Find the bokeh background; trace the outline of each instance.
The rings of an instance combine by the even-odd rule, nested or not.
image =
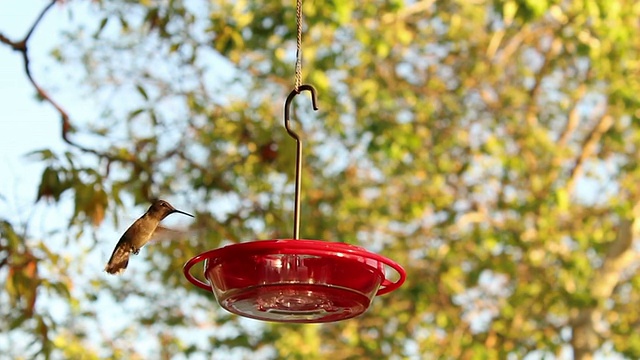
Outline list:
[[[295,99],[293,118],[305,141],[301,237],[359,244],[405,265],[409,280],[397,292],[376,298],[367,314],[352,320],[324,325],[273,324],[239,318],[220,309],[211,295],[190,285],[181,274],[184,262],[198,253],[234,242],[291,237],[295,146],[282,127],[283,101],[294,85],[296,18],[295,1],[158,0],[54,1],[28,40],[30,75],[49,97],[44,99],[26,77],[22,53],[13,50],[50,1],[1,2],[0,7],[0,82],[2,173],[0,177],[0,352],[9,358],[322,359],[572,359],[640,358],[640,294],[638,228],[640,117],[640,5],[630,0],[401,1],[304,1],[303,82],[316,86],[320,110],[313,113],[306,98]],[[195,220],[169,218],[154,243],[144,248],[121,277],[112,277],[101,271],[121,233],[157,196],[196,216]]]

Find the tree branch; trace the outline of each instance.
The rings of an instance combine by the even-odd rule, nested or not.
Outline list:
[[[131,164],[135,166],[140,166],[141,162],[138,158],[117,153],[110,153],[101,151],[83,146],[71,140],[70,135],[74,130],[70,117],[66,110],[45,91],[35,79],[32,74],[30,66],[30,59],[28,49],[28,43],[36,29],[46,14],[54,5],[63,0],[52,0],[42,10],[32,25],[24,38],[18,41],[13,41],[0,32],[0,43],[6,44],[14,50],[22,54],[25,74],[41,99],[53,106],[60,115],[61,121],[61,134],[63,141],[83,152],[92,154],[104,159],[109,163],[116,161],[118,162]]]
[[[603,134],[606,133],[613,124],[613,119],[611,115],[606,114],[601,117],[596,125],[585,140],[582,146],[582,151],[576,161],[567,183],[567,188],[568,192],[572,192],[577,179],[582,173],[584,163],[594,152]]]
[[[402,9],[396,13],[387,13],[382,16],[381,22],[387,25],[396,21],[404,21],[408,17],[412,15],[427,11],[435,2],[434,0],[423,0],[413,3],[413,4]]]
[[[558,143],[559,147],[563,148],[567,143],[577,126],[579,122],[579,106],[581,101],[586,93],[587,87],[583,82],[578,88],[575,95],[573,102],[574,103],[568,115],[567,121],[563,130],[559,138]]]
[[[68,135],[72,130],[69,115],[35,80],[32,75],[30,67],[30,59],[28,51],[28,43],[35,30],[42,20],[47,12],[59,1],[57,0],[53,0],[46,6],[45,6],[23,39],[18,41],[12,41],[0,33],[0,42],[9,45],[12,49],[21,53],[23,58],[24,70],[27,77],[41,98],[51,104],[61,116],[62,126],[62,136],[64,141],[71,145],[79,148],[84,151],[96,153],[94,150],[84,148],[74,143],[69,139]]]
[[[601,344],[599,339],[603,329],[599,329],[603,317],[602,310],[603,302],[611,296],[615,288],[619,283],[623,270],[629,266],[635,258],[633,247],[633,233],[634,223],[636,218],[634,213],[634,219],[621,219],[615,239],[610,245],[601,267],[592,280],[591,296],[596,301],[596,305],[580,309],[571,321],[572,331],[572,345],[574,352],[574,359],[589,360],[593,358],[593,354]]]

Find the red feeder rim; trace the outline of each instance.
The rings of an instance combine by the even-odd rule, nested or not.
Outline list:
[[[356,246],[343,243],[313,240],[286,239],[257,241],[230,245],[205,252],[194,257],[185,264],[183,269],[185,277],[196,286],[213,292],[220,305],[228,311],[242,316],[269,321],[308,323],[338,321],[358,316],[367,310],[374,296],[389,293],[403,284],[406,278],[406,272],[400,265],[389,259]],[[205,282],[193,276],[190,271],[194,265],[204,261]],[[386,267],[393,269],[398,274],[396,282],[388,279],[385,273]]]

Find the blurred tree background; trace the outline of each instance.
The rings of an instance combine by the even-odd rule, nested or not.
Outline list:
[[[284,325],[243,320],[220,309],[211,295],[187,283],[180,269],[195,254],[233,242],[291,237],[295,146],[282,127],[282,105],[293,84],[296,33],[295,1],[211,0],[118,0],[90,2],[90,20],[74,18],[81,0],[61,2],[75,28],[52,54],[59,63],[55,70],[79,77],[76,91],[102,105],[93,112],[61,121],[68,146],[65,152],[43,150],[31,155],[47,165],[36,198],[53,208],[70,204],[74,209],[63,234],[65,246],[55,247],[8,220],[1,222],[0,275],[4,291],[0,296],[1,329],[12,341],[0,352],[16,356],[64,358],[161,358],[420,359],[563,358],[590,359],[597,354],[640,358],[640,249],[638,244],[640,113],[640,4],[630,0],[578,0],[442,1],[436,0],[304,1],[303,81],[317,87],[320,111],[313,112],[306,95],[295,98],[294,122],[305,140],[301,237],[359,244],[405,265],[409,279],[398,291],[375,299],[369,311],[356,319],[324,325]],[[167,198],[177,207],[197,215],[190,228],[144,248],[121,277],[112,278],[100,271],[117,239],[98,241],[102,222],[135,205],[141,215],[153,197]]]

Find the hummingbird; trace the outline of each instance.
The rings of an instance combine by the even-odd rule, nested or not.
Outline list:
[[[150,240],[160,222],[169,215],[174,213],[178,213],[192,217],[194,216],[187,213],[176,209],[166,201],[162,200],[157,200],[148,208],[147,212],[138,219],[127,229],[118,242],[104,270],[110,274],[120,274],[126,269],[129,259],[131,253],[137,255],[142,247]]]

